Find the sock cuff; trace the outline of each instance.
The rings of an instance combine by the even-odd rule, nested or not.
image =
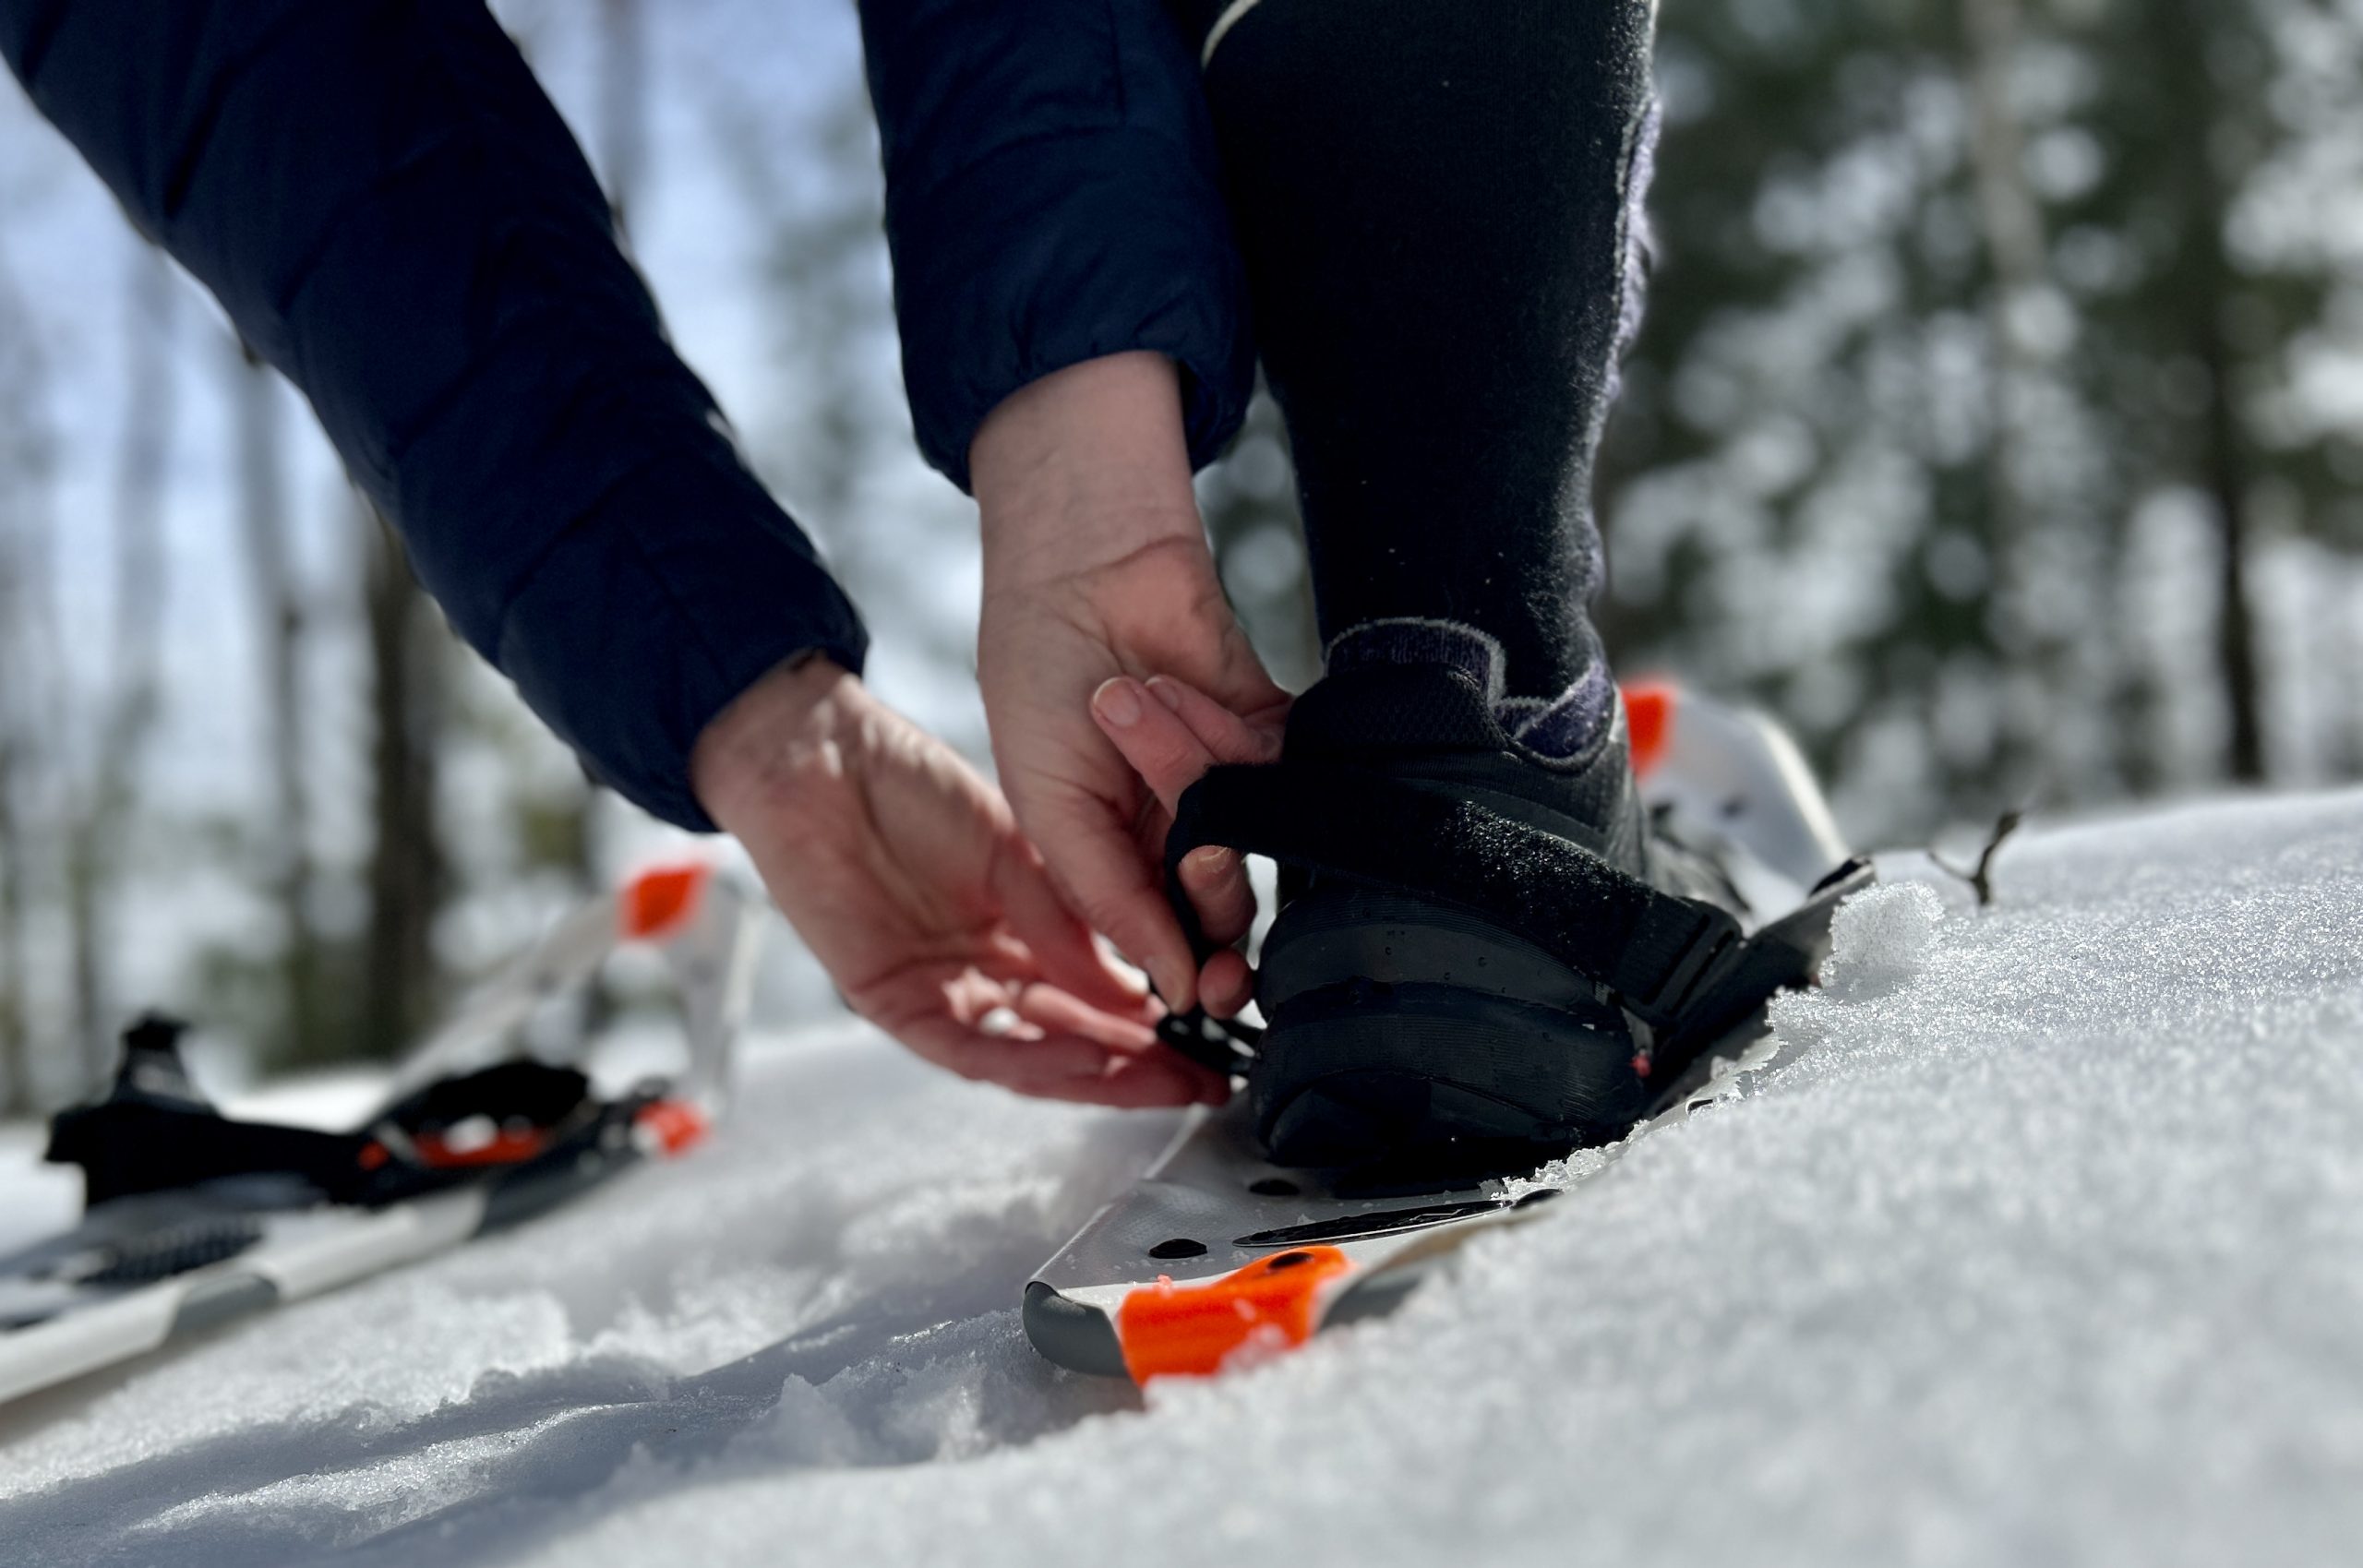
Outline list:
[[[1505,700],[1505,652],[1499,640],[1473,627],[1446,619],[1418,617],[1389,617],[1361,622],[1335,637],[1324,651],[1325,668],[1334,675],[1379,665],[1440,664],[1459,672],[1477,685],[1490,706],[1498,708]]]
[[[1387,617],[1360,623],[1335,637],[1325,651],[1325,667],[1332,675],[1377,666],[1411,664],[1440,664],[1457,671],[1476,684],[1503,728],[1521,745],[1543,757],[1565,760],[1587,752],[1610,723],[1614,705],[1614,687],[1595,640],[1576,680],[1553,697],[1513,697],[1506,694],[1506,655],[1500,640],[1472,626],[1443,618]]]

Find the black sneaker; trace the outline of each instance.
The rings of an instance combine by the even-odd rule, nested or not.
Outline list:
[[[1466,907],[1313,872],[1284,877],[1281,910],[1261,951],[1257,999],[1268,1026],[1247,1083],[1256,1130],[1276,1163],[1330,1167],[1408,1160],[1493,1170],[1624,1135],[1652,1102],[1644,1042],[1613,994],[1500,919],[1481,917]],[[1435,792],[1585,850],[1623,877],[1647,881],[1653,871],[1648,829],[1634,783],[1621,704],[1574,757],[1549,758],[1512,736],[1498,707],[1470,670],[1442,664],[1369,664],[1327,676],[1298,700],[1288,727],[1283,764],[1336,764]]]

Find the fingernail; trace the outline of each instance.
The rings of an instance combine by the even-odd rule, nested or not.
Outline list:
[[[1226,846],[1209,845],[1190,852],[1184,858],[1193,875],[1210,880],[1227,874],[1235,867],[1237,857],[1235,852]]]
[[[1103,682],[1095,691],[1092,701],[1095,712],[1110,725],[1117,728],[1130,728],[1141,720],[1143,712],[1135,688],[1135,682],[1119,676]]]
[[[1170,710],[1179,712],[1182,700],[1179,689],[1170,681],[1161,676],[1152,676],[1146,683],[1147,688]]]

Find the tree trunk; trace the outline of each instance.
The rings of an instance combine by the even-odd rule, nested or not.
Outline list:
[[[371,510],[366,585],[366,613],[374,682],[374,842],[368,873],[370,916],[365,943],[357,1047],[366,1055],[389,1059],[400,1055],[429,1023],[437,979],[432,928],[444,894],[445,878],[435,816],[436,762],[433,743],[440,704],[439,648],[400,544],[390,527]]]
[[[0,1116],[19,1115],[36,1108],[30,1066],[30,1032],[26,996],[25,895],[22,876],[22,836],[16,817],[16,770],[13,748],[6,736],[0,735]]]
[[[88,1080],[101,1083],[113,1069],[116,999],[113,994],[114,907],[123,879],[126,839],[137,815],[138,772],[159,704],[160,640],[165,592],[162,528],[168,449],[175,414],[170,351],[174,321],[174,282],[162,253],[145,249],[131,264],[126,320],[128,395],[112,509],[114,590],[108,645],[112,662],[108,694],[97,718],[97,740],[90,775],[76,796],[66,881],[75,1016]]]
[[[2220,331],[2212,324],[2198,329],[2203,340],[2200,355],[2211,389],[2207,412],[2206,485],[2217,516],[2221,542],[2216,651],[2225,693],[2229,724],[2227,766],[2231,778],[2243,783],[2263,783],[2268,775],[2262,728],[2263,678],[2248,581],[2248,565],[2255,545],[2244,438],[2234,407],[2228,351]]]
[[[2023,174],[2023,138],[2011,92],[2011,77],[2021,34],[2019,0],[1962,0],[1962,26],[1968,45],[1974,119],[1971,152],[1978,209],[1988,259],[1996,280],[1996,341],[2007,367],[2022,368],[2039,363],[2039,355],[2012,320],[2009,307],[2045,285],[2048,271],[2042,211]],[[2008,401],[2009,378],[1997,377],[1997,394]]]
[[[20,739],[27,732],[20,704],[7,686],[0,686],[0,1116],[21,1114],[37,1108],[31,1067],[30,1008],[26,932],[28,842],[19,812],[29,770]],[[21,602],[26,592],[17,538],[21,509],[17,487],[35,480],[33,468],[12,461],[30,443],[18,417],[28,412],[16,404],[30,378],[16,364],[0,358],[0,664],[20,668]],[[0,324],[11,325],[4,309],[0,310]]]
[[[2262,716],[2262,666],[2248,586],[2249,563],[2254,545],[2249,438],[2237,405],[2236,354],[2224,326],[2224,308],[2235,279],[2225,242],[2230,198],[2213,157],[2223,105],[2210,67],[2211,25],[2201,0],[2166,0],[2158,7],[2160,56],[2173,141],[2171,154],[2184,209],[2177,255],[2186,294],[2186,306],[2177,314],[2188,329],[2185,350],[2201,371],[2204,395],[2189,453],[2196,482],[2213,504],[2220,539],[2219,610],[2215,652],[2230,724],[2225,768],[2233,780],[2258,784],[2267,777]]]
[[[2048,352],[2029,336],[2024,316],[2049,284],[2044,214],[2024,176],[2024,140],[2012,90],[2022,21],[2019,0],[1960,0],[1973,115],[1969,149],[1974,193],[1991,281],[1986,315],[1993,353],[1985,486],[2006,644],[1997,650],[2005,660],[2034,674],[2048,712],[2028,715],[2028,724],[2011,726],[2001,764],[2006,772],[2032,761],[2039,770],[2056,764],[2069,652],[2060,628],[2047,625],[2036,603],[2056,566],[2044,508],[2029,451],[2041,378],[2051,367]]]
[[[597,114],[599,159],[618,238],[629,238],[629,218],[642,189],[647,159],[647,47],[642,0],[600,0],[601,63]]]
[[[0,669],[9,674],[0,684],[0,1116],[41,1109],[32,1060],[33,1007],[28,925],[34,880],[31,860],[41,836],[37,816],[43,724],[37,692],[55,683],[43,669],[39,562],[53,517],[49,504],[54,471],[46,368],[23,301],[5,266],[0,268]]]
[[[262,854],[264,879],[282,928],[283,1059],[319,1060],[339,1054],[323,1017],[319,946],[311,914],[313,879],[306,764],[308,733],[302,687],[305,620],[294,561],[284,487],[282,433],[274,372],[246,350],[231,369],[238,447],[242,532],[262,651],[263,718],[269,778]]]

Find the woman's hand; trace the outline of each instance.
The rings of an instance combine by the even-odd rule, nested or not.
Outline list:
[[[1093,712],[1102,730],[1170,819],[1182,792],[1212,765],[1268,762],[1279,756],[1281,714],[1256,723],[1241,717],[1183,682],[1161,674],[1143,683],[1127,677],[1113,677],[1094,695]],[[1238,853],[1228,848],[1206,844],[1182,858],[1177,873],[1205,937],[1218,947],[1196,976],[1197,999],[1213,1016],[1229,1018],[1246,1004],[1253,993],[1253,975],[1245,960],[1230,947],[1248,934],[1257,910]]]
[[[1199,974],[1162,892],[1162,844],[1171,808],[1110,738],[1147,717],[1146,676],[1173,676],[1237,719],[1236,760],[1273,756],[1289,699],[1266,675],[1225,600],[1195,505],[1175,370],[1162,356],[1134,353],[1087,362],[1036,381],[998,406],[971,448],[972,476],[984,523],[984,592],[978,671],[1002,788],[1070,908],[1147,970],[1167,1004],[1182,1011],[1200,999]],[[1242,867],[1230,856],[1185,869],[1185,879],[1217,940],[1244,933],[1234,911],[1253,908]],[[1218,956],[1209,975],[1221,988],[1205,999],[1234,1008],[1245,999],[1241,975]]]
[[[692,783],[710,815],[746,845],[774,898],[855,1009],[924,1058],[958,1073],[1032,1095],[1133,1107],[1221,1101],[1226,1082],[1155,1040],[1156,1003],[1107,959],[1056,892],[1002,797],[951,749],[876,700],[856,677],[823,659],[778,669],[731,704],[701,736],[692,760]]]

